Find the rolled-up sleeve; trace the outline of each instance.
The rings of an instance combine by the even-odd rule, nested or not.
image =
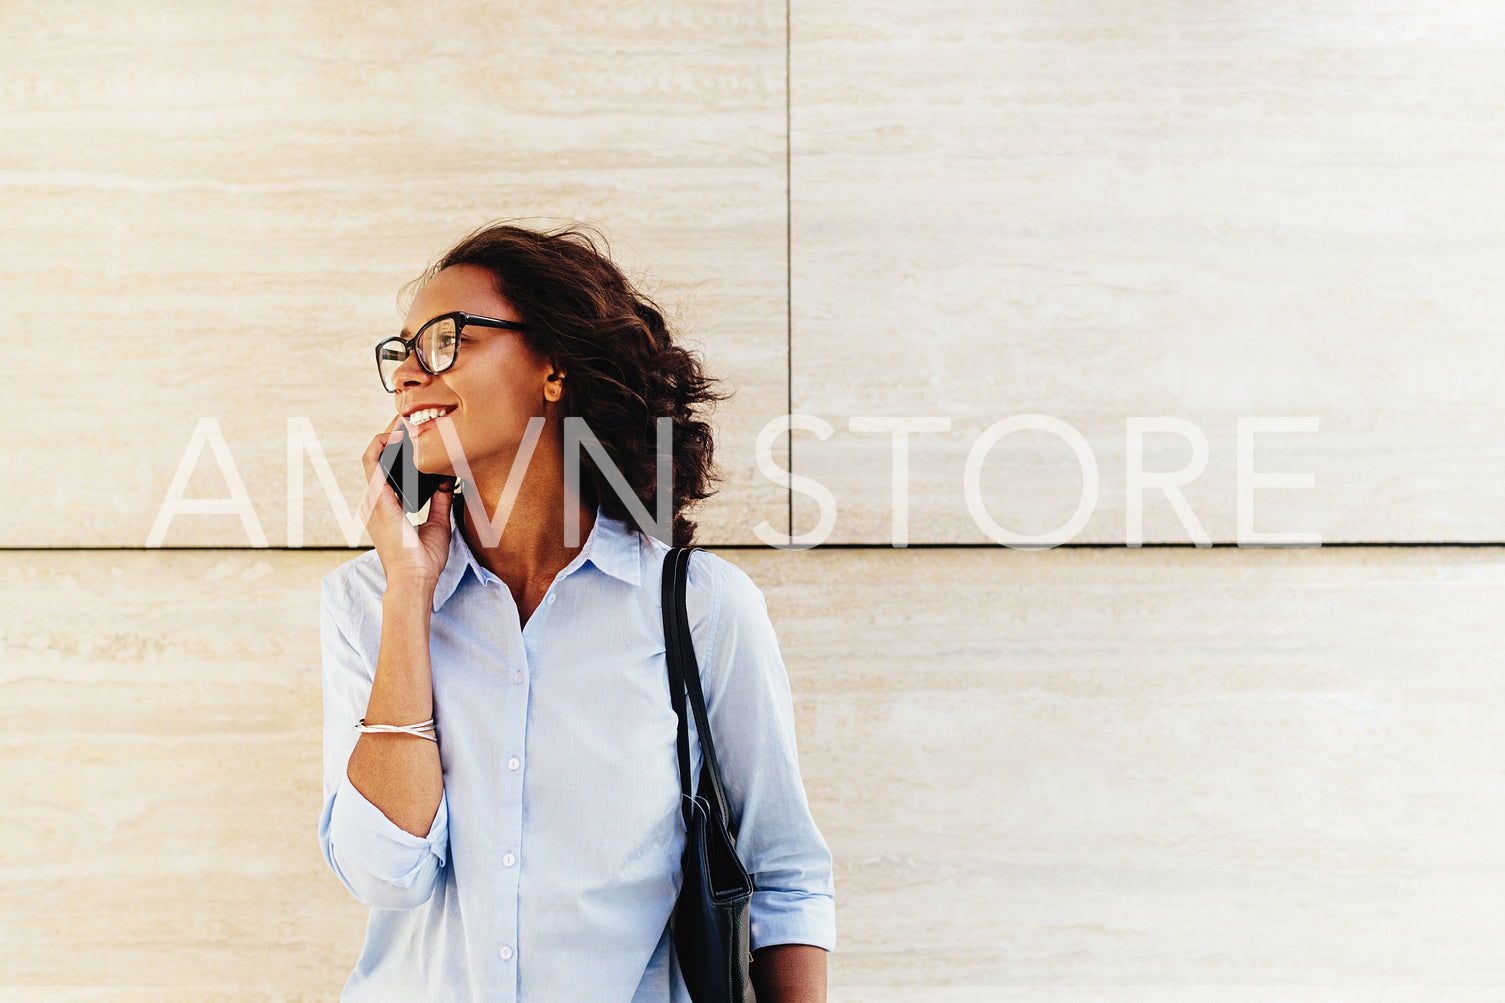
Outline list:
[[[763,595],[745,573],[728,562],[697,552],[691,562],[692,583],[698,559],[712,579],[714,596],[706,628],[710,636],[709,646],[697,640],[711,729],[733,817],[738,824],[737,852],[756,884],[750,907],[752,949],[791,942],[833,949],[836,943],[832,856],[812,816],[799,769],[790,684]]]
[[[396,825],[354,787],[347,775],[348,762],[359,735],[355,728],[369,700],[374,669],[360,653],[364,627],[358,609],[353,609],[341,576],[348,566],[326,575],[321,582],[320,618],[324,709],[323,756],[323,803],[318,834],[323,854],[333,873],[360,902],[372,908],[393,910],[412,909],[428,901],[439,881],[448,848],[448,799],[442,797],[427,837],[415,836]],[[374,661],[380,625],[376,624],[370,650]]]

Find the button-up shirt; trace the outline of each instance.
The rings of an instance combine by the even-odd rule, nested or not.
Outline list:
[[[458,527],[459,503],[453,507],[449,555],[434,592],[430,637],[434,709],[445,790],[427,836],[414,836],[395,825],[351,784],[346,773],[377,667],[385,576],[373,549],[322,578],[321,613],[324,707],[323,808],[318,832],[326,861],[346,888],[371,910],[364,946],[341,999],[591,1003],[689,1003],[666,927],[680,887],[684,835],[676,748],[677,718],[670,700],[660,606],[663,544],[599,513],[584,546],[558,576],[524,626],[507,585],[477,562]],[[811,816],[798,768],[789,683],[761,592],[736,565],[699,550],[690,558],[687,603],[711,727],[738,836],[737,852],[757,886],[750,905],[752,948],[783,943],[835,946],[831,855]],[[691,715],[692,790],[698,786],[700,752]]]

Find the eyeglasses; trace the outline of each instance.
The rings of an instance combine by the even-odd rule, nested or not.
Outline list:
[[[399,336],[387,338],[376,346],[375,351],[379,374],[384,387],[389,394],[396,392],[394,378],[397,370],[411,354],[416,353],[419,363],[426,372],[437,376],[452,367],[457,357],[460,332],[465,326],[479,326],[526,332],[527,326],[517,322],[483,317],[462,312],[452,312],[435,318],[424,324],[412,339],[405,340]]]

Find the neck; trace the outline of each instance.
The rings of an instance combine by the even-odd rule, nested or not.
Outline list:
[[[547,437],[536,451],[509,511],[503,498],[510,470],[473,470],[474,483],[466,483],[462,496],[465,500],[460,522],[465,539],[477,561],[507,584],[515,596],[547,588],[556,574],[579,553],[594,524],[596,508],[564,490],[562,451],[546,449]],[[574,547],[565,545],[566,520],[578,519],[578,542]],[[476,511],[478,501],[485,512]]]

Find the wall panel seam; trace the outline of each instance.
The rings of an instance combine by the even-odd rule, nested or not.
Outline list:
[[[792,298],[792,140],[792,0],[786,0],[785,18],[786,178],[786,416],[793,413],[792,385],[793,381],[792,336],[793,321]],[[794,469],[792,435],[792,427],[786,430],[786,456],[791,480],[786,492],[787,540],[793,542],[793,496],[792,475]]]
[[[1209,547],[1198,547],[1190,543],[1147,542],[1138,548],[1128,548],[1122,543],[1109,542],[1065,543],[1052,548],[1017,548],[1021,550],[1039,549],[1083,550],[1130,549],[1156,550],[1181,549],[1190,551],[1216,549],[1273,550],[1388,549],[1454,548],[1471,549],[1505,548],[1505,541],[1340,541],[1317,546],[1303,545],[1240,545],[1229,542],[1215,542]],[[374,548],[370,547],[310,546],[296,548],[287,547],[165,546],[158,547],[126,546],[0,546],[0,553],[57,552],[158,552],[210,551],[261,553],[302,553],[343,552],[356,556]],[[863,543],[846,542],[824,544],[808,549],[832,551],[947,550],[1006,550],[1001,544],[976,542],[910,542],[906,547],[898,548],[886,543]],[[700,545],[713,550],[754,551],[783,549],[760,543],[725,543],[707,542]]]

